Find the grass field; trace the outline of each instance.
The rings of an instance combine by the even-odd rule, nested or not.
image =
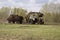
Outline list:
[[[26,25],[14,24],[0,24],[0,40],[60,40],[60,25]]]

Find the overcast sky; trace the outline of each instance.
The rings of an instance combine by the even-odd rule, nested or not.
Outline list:
[[[11,8],[15,7],[19,7],[27,9],[29,11],[39,11],[44,4],[47,3],[52,3],[50,2],[55,3],[60,3],[60,0],[0,0],[0,7],[7,7],[5,6],[9,7],[13,7]]]

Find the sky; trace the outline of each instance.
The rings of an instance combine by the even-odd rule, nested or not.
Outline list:
[[[38,12],[42,7],[45,3],[60,3],[60,0],[0,0],[0,7],[9,7],[14,8],[15,7],[20,8],[18,7],[23,8],[29,11],[34,11]]]

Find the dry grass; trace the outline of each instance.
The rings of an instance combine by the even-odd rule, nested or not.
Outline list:
[[[60,40],[60,25],[26,25],[14,24],[0,24],[0,40]]]

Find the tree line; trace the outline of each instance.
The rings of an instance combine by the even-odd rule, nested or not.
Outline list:
[[[49,3],[51,4],[45,3],[47,4],[43,5],[42,10],[41,8],[40,12],[44,13],[44,21],[47,23],[60,23],[60,4]]]
[[[43,5],[39,12],[43,13],[44,15],[44,19],[45,23],[60,23],[60,4],[49,3],[51,4],[45,3],[47,4]],[[28,12],[28,11],[22,8],[13,8],[7,7],[4,7],[0,8],[0,22],[5,22],[7,17],[11,14],[15,14],[25,17],[27,12]]]

